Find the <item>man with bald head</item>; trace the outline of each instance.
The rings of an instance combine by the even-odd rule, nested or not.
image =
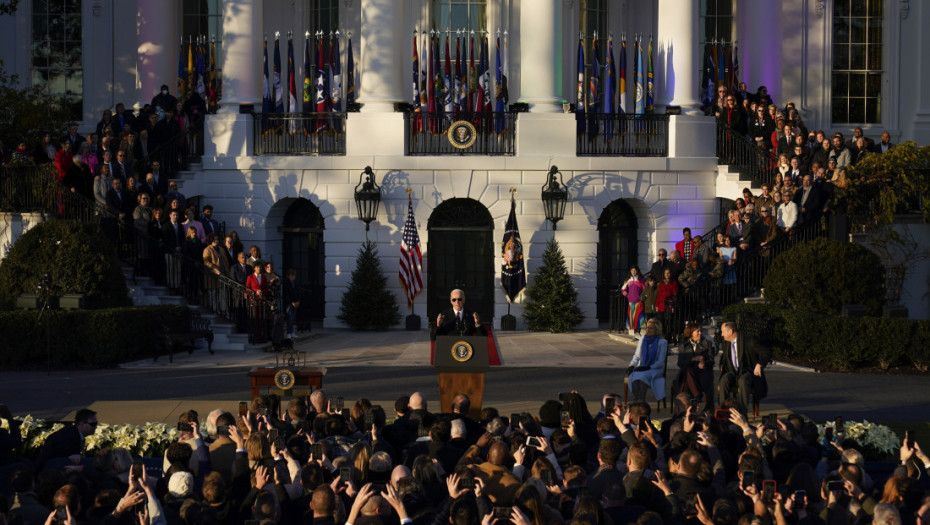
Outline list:
[[[490,445],[487,456],[487,462],[471,465],[470,468],[476,478],[480,478],[484,484],[483,491],[494,504],[494,506],[509,506],[513,504],[514,496],[521,483],[504,464],[510,454],[507,445],[501,442],[495,442]],[[485,435],[469,452],[473,452],[474,447],[480,447],[481,442],[489,437]]]
[[[313,525],[335,525],[334,513],[335,507],[335,496],[332,489],[328,485],[324,484],[316,488],[313,492],[310,506],[313,512]]]

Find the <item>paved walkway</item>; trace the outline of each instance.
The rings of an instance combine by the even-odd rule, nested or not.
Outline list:
[[[235,402],[249,398],[249,390],[245,372],[255,366],[274,366],[275,354],[256,351],[218,351],[213,356],[200,347],[192,354],[178,354],[172,364],[165,359],[130,362],[117,369],[77,371],[0,372],[0,401],[9,405],[16,414],[30,413],[49,419],[69,419],[79,407],[90,406],[100,413],[101,420],[113,423],[175,422],[179,413],[192,407],[204,414],[215,408],[235,410]],[[577,389],[585,395],[592,412],[597,410],[601,392],[622,392],[622,377],[636,346],[627,338],[601,331],[567,334],[507,332],[497,334],[504,364],[490,369],[486,377],[485,406],[495,406],[504,414],[522,410],[536,414],[540,405],[562,391]],[[318,331],[298,341],[297,349],[306,352],[308,365],[326,367],[325,388],[350,400],[365,397],[389,409],[398,396],[421,390],[435,407],[439,396],[434,370],[429,365],[429,333],[399,331],[364,333],[330,329]],[[798,411],[823,422],[841,413],[848,419],[906,422],[926,421],[930,412],[930,376],[879,376],[856,374],[822,374],[791,365],[775,364],[767,369],[771,395],[762,402],[761,413]],[[674,355],[669,359],[669,376],[677,372]]]

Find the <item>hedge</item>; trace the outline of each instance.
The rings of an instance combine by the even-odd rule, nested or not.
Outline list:
[[[879,317],[849,318],[808,311],[782,309],[769,304],[735,304],[727,307],[723,313],[725,320],[737,322],[740,330],[772,345],[776,358],[787,359],[797,358],[844,371],[853,371],[868,368],[878,368],[885,370],[900,366],[913,366],[921,371],[927,371],[930,366],[930,347],[926,346],[930,338],[930,321]]]
[[[145,307],[74,311],[50,310],[51,336],[51,350],[53,366],[100,367],[112,366],[121,362],[158,356],[161,352],[154,335],[161,330],[157,319],[162,316],[181,315],[186,308],[181,306],[151,306]],[[28,367],[47,364],[46,335],[46,321],[37,322],[37,312],[33,310],[0,312],[0,367]]]

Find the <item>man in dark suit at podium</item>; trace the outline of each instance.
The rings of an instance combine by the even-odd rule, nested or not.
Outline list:
[[[443,311],[438,315],[435,326],[431,330],[431,339],[435,339],[436,336],[451,335],[469,336],[480,335],[486,335],[484,328],[481,325],[478,313],[465,310],[465,291],[458,289],[454,289],[450,295],[450,300],[452,307]]]

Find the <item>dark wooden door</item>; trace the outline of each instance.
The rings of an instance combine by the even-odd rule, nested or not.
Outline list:
[[[428,246],[428,277],[427,281],[429,318],[433,321],[440,311],[450,307],[449,297],[451,290],[458,288],[466,292],[466,310],[477,311],[483,321],[490,321],[493,316],[494,259],[492,233],[488,231],[448,230],[440,229],[430,231]]]
[[[618,200],[610,204],[603,212],[598,223],[599,236],[597,264],[597,318],[601,321],[609,321],[610,292],[620,287],[628,275],[630,266],[637,262],[636,238],[636,219],[633,210],[625,202]]]

